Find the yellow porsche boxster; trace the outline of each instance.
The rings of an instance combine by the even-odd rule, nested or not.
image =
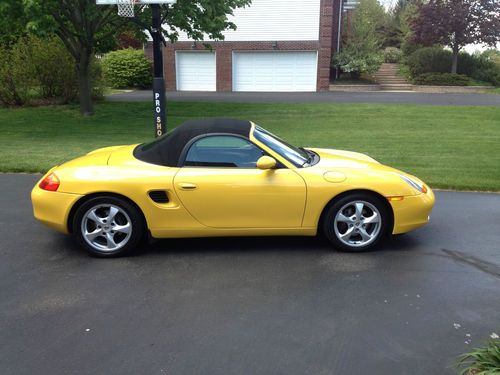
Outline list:
[[[220,118],[188,121],[167,134],[149,143],[102,148],[53,168],[36,184],[31,194],[35,218],[60,232],[73,234],[82,246],[93,255],[104,257],[123,255],[136,247],[145,238],[177,238],[219,236],[315,235],[322,232],[335,248],[346,251],[362,251],[372,248],[388,235],[408,232],[427,223],[435,200],[433,192],[420,179],[382,164],[364,154],[338,150],[296,147],[249,121]]]

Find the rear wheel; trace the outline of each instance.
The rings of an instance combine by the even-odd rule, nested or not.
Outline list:
[[[144,225],[142,217],[136,208],[128,202],[120,198],[109,196],[105,197],[103,196],[90,199],[79,207],[75,214],[73,226],[75,235],[80,244],[92,255],[102,257],[114,257],[124,255],[132,250],[138,245],[144,234]]]
[[[356,252],[365,251],[372,248],[377,244],[387,235],[390,225],[390,215],[386,205],[381,198],[364,193],[354,193],[345,196],[335,202],[328,208],[325,214],[323,224],[323,230],[327,238],[333,246],[343,251]]]

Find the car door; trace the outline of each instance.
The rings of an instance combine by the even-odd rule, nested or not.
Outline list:
[[[204,225],[216,228],[296,228],[301,227],[306,200],[306,187],[303,178],[291,169],[280,167],[270,170],[261,170],[256,167],[256,162],[265,152],[245,138],[239,136],[222,134],[205,136],[196,140],[189,145],[181,157],[182,165],[174,179],[175,191],[183,205],[195,219]]]

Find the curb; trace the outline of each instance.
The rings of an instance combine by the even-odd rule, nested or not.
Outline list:
[[[493,90],[496,88],[493,86],[436,86],[418,85],[414,85],[412,89],[416,92],[433,93],[484,93],[489,90]]]
[[[381,91],[381,86],[378,84],[356,85],[338,85],[334,84],[329,86],[329,91],[332,92],[356,92],[377,91]]]

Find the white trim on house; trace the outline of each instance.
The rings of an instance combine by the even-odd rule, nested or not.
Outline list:
[[[319,40],[320,10],[321,0],[252,0],[252,2],[248,7],[234,9],[234,15],[228,17],[230,21],[236,24],[238,30],[227,30],[223,33],[225,37],[224,41],[288,41]],[[186,33],[179,32],[179,41],[188,41],[190,40]],[[204,40],[210,41],[208,35]]]

